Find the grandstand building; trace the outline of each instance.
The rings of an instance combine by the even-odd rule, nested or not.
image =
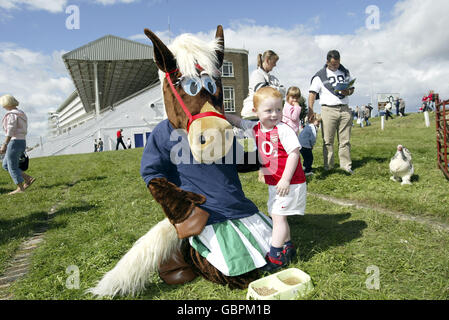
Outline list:
[[[153,59],[153,50],[152,46],[111,35],[107,35],[63,55],[62,58],[76,89],[59,107],[55,112],[49,113],[48,124],[48,135],[40,145],[29,152],[30,157],[34,157],[94,152],[94,140],[101,138],[104,142],[104,151],[116,149],[116,131],[122,128],[125,139],[131,138],[132,147],[143,147],[155,126],[166,117],[157,69]],[[240,114],[244,99],[248,93],[248,51],[241,49],[225,49],[222,77],[225,110],[230,113]]]

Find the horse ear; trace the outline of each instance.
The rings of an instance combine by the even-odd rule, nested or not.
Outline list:
[[[145,28],[144,32],[151,41],[152,41],[154,50],[154,58],[157,65],[160,70],[164,72],[171,72],[177,68],[177,63],[175,58],[173,54],[161,40],[149,29]]]
[[[223,28],[220,24],[219,26],[218,24],[215,37],[218,41],[219,46],[220,44],[221,50],[216,50],[216,54],[218,62],[218,64],[217,68],[220,69],[223,63],[224,55],[224,37]]]

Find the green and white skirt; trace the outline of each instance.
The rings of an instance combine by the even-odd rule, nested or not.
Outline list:
[[[265,257],[270,248],[272,232],[272,222],[270,218],[260,212],[246,218],[230,220],[206,226],[200,235],[194,236],[189,238],[190,245],[195,249],[215,267],[226,276],[237,276],[253,270],[262,267],[266,264]]]

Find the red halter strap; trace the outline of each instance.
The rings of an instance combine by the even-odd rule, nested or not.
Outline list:
[[[197,119],[209,116],[215,116],[226,120],[225,116],[219,113],[210,111],[197,114],[193,116],[191,114],[176,90],[171,80],[170,75],[171,74],[178,71],[178,69],[176,69],[169,72],[166,72],[166,78],[170,86],[172,91],[182,108],[184,112],[187,116],[189,118],[187,126],[187,132],[189,132],[189,129],[192,122]],[[199,65],[197,65],[197,69],[199,67],[202,69]]]

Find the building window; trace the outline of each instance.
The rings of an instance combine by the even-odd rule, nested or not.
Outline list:
[[[222,77],[234,77],[233,63],[229,61],[224,61],[222,67]]]
[[[228,87],[224,86],[223,88],[224,102],[224,108],[225,112],[235,112],[235,105],[234,88],[232,87]]]

